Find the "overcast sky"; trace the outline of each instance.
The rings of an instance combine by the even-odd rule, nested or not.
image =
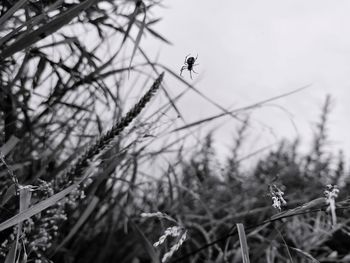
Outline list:
[[[266,145],[284,137],[293,138],[300,134],[306,142],[311,136],[327,93],[333,97],[333,105],[329,123],[331,144],[332,149],[343,148],[349,157],[350,139],[349,132],[350,94],[350,1],[302,0],[260,0],[246,1],[222,0],[218,1],[200,0],[164,0],[163,4],[168,8],[157,10],[157,16],[164,18],[155,28],[170,40],[174,45],[168,46],[145,38],[142,45],[146,48],[161,52],[159,61],[177,71],[181,68],[185,56],[190,53],[199,56],[196,70],[199,74],[193,76],[196,87],[224,107],[245,105],[305,86],[310,85],[307,89],[278,101],[273,104],[283,107],[286,111],[274,106],[257,110],[252,117],[255,126],[249,133],[255,138],[251,148]],[[192,93],[180,104],[186,118],[192,120],[218,113],[217,109]],[[235,123],[227,124],[219,132],[218,143],[225,145],[231,144],[231,136]],[[175,94],[177,89],[182,89],[180,84],[168,78],[169,87]],[[272,127],[274,134],[268,131],[267,126]],[[290,114],[292,114],[296,129],[293,126]],[[184,72],[185,78],[190,81],[189,75]]]

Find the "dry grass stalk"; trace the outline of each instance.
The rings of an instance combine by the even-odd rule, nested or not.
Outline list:
[[[75,165],[67,172],[66,177],[67,179],[72,180],[75,178],[80,178],[85,170],[88,166],[90,160],[91,160],[104,150],[112,141],[116,137],[140,114],[142,110],[150,100],[157,90],[158,90],[163,79],[164,73],[161,73],[155,81],[152,86],[149,90],[131,110],[118,122],[107,132],[94,144],[88,148],[85,152],[79,159]]]

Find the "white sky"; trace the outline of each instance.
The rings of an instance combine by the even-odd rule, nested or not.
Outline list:
[[[329,129],[332,149],[343,148],[349,155],[350,139],[348,134],[350,109],[350,1],[340,0],[335,1],[325,0],[256,0],[246,1],[222,0],[218,1],[200,0],[163,0],[166,9],[157,9],[156,14],[164,19],[154,27],[157,31],[169,39],[175,45],[171,46],[154,41],[149,37],[143,40],[142,45],[146,50],[154,50],[154,54],[160,51],[159,61],[176,71],[180,70],[185,56],[190,53],[194,55],[199,54],[197,70],[200,74],[193,77],[196,87],[224,107],[234,106],[242,106],[311,84],[309,88],[297,94],[278,100],[275,104],[283,107],[292,114],[297,131],[293,127],[289,115],[280,109],[272,107],[258,109],[253,116],[254,128],[249,134],[255,139],[248,152],[265,145],[276,142],[276,138],[293,138],[299,133],[306,142],[311,137],[314,124],[318,119],[326,94],[331,94],[333,99],[333,110],[330,116]],[[219,113],[217,109],[192,93],[181,104],[182,113],[189,121]],[[219,132],[218,143],[225,146],[230,145],[236,123],[232,120],[232,124],[227,124]],[[166,81],[170,84],[169,88],[174,94],[183,89],[183,85],[167,76]],[[274,137],[261,123],[273,127]],[[185,79],[191,81],[188,74],[184,72]]]

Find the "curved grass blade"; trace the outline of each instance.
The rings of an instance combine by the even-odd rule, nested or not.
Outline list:
[[[289,249],[293,250],[298,253],[299,253],[311,261],[311,262],[316,263],[320,263],[320,261],[319,261],[315,258],[309,253],[300,249],[293,247],[289,246]]]

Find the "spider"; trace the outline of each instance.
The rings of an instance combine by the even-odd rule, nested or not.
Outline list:
[[[192,72],[196,73],[197,75],[198,73],[194,71],[193,67],[199,64],[194,64],[196,61],[198,57],[198,53],[196,57],[197,58],[192,57],[188,57],[191,55],[188,55],[185,57],[184,66],[183,65],[180,71],[180,76],[182,76],[182,74],[183,70],[187,69],[190,73],[190,76],[192,80]]]

